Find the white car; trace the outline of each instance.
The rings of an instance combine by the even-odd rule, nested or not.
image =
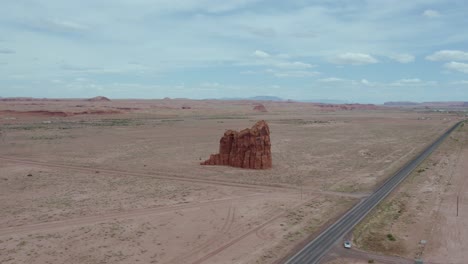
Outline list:
[[[352,245],[350,241],[345,241],[344,243],[344,247],[348,249],[349,249],[353,246]]]

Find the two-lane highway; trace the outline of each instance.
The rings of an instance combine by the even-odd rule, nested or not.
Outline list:
[[[449,136],[451,132],[457,128],[462,122],[458,122],[424,150],[416,157],[404,166],[397,172],[383,183],[374,193],[351,209],[342,217],[324,231],[322,233],[286,262],[286,264],[309,264],[318,263],[323,256],[346,234],[356,225],[378,204],[422,162],[426,158],[442,143],[445,138]]]

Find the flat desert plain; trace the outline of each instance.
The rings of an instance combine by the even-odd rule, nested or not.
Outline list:
[[[386,178],[461,118],[455,114],[386,108],[345,110],[304,103],[282,102],[263,102],[268,112],[253,111],[256,103],[249,101],[233,101],[165,99],[161,100],[121,100],[92,102],[81,100],[31,100],[0,102],[0,263],[275,263],[281,260],[367,195]],[[238,130],[250,127],[258,120],[267,120],[271,131],[273,168],[266,170],[250,170],[221,166],[202,166],[198,164],[218,151],[219,139],[228,128]],[[437,207],[432,207],[432,184],[417,190],[428,197],[420,207],[440,208],[439,216],[454,205],[449,200]],[[431,169],[421,173],[430,173],[435,180],[440,175]],[[446,231],[435,228],[431,236],[438,236]],[[446,159],[435,162],[426,166],[442,166]],[[464,181],[452,182],[451,188],[458,188]],[[414,217],[428,212],[422,209],[413,213]],[[439,219],[451,223],[461,218]],[[450,252],[434,253],[433,259]]]

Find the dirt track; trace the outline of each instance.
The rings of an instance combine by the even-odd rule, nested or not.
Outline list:
[[[125,211],[126,212],[116,212],[86,217],[69,219],[67,220],[39,223],[28,225],[23,225],[15,227],[1,228],[0,231],[0,236],[17,235],[22,234],[52,231],[56,229],[61,229],[73,226],[78,226],[92,224],[116,219],[127,218],[136,218],[144,216],[156,215],[174,212],[175,211],[179,211],[188,210],[205,206],[220,204],[231,203],[237,200],[243,200],[251,198],[251,197],[266,194],[253,194],[245,196],[206,201],[202,201],[191,204],[170,206],[159,208],[148,208]]]

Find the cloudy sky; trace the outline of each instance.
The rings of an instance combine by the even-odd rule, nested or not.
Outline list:
[[[4,0],[0,4],[0,96],[67,97],[87,97],[102,95],[114,98],[152,98],[175,97],[197,98],[244,97],[259,95],[272,95],[290,99],[332,99],[368,103],[401,100],[423,101],[468,100],[468,2],[464,0],[401,0],[367,0],[288,0],[180,0],[85,0],[75,1],[53,0]]]

